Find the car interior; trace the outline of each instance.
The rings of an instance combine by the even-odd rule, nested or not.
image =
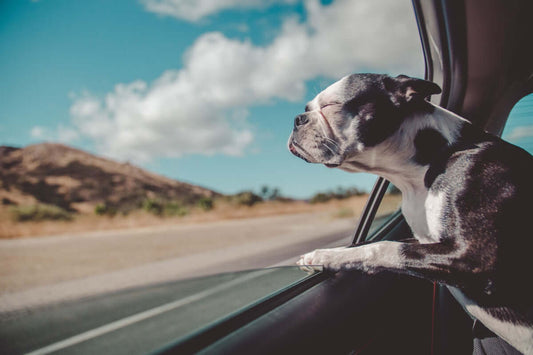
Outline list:
[[[156,352],[161,354],[186,353],[243,353],[266,354],[278,353],[335,354],[383,354],[394,353],[417,354],[471,354],[474,322],[454,299],[445,286],[420,279],[383,272],[371,276],[356,272],[332,274],[317,272],[255,303],[164,346]],[[518,100],[533,91],[533,52],[530,48],[532,29],[530,18],[533,8],[533,3],[525,0],[488,0],[481,3],[474,0],[413,1],[413,8],[416,16],[426,64],[425,78],[439,84],[443,90],[442,94],[432,96],[432,102],[466,118],[475,125],[495,135],[501,135],[509,113]],[[354,232],[353,245],[381,240],[399,240],[409,238],[411,233],[399,210],[385,218],[378,219],[380,204],[388,198],[389,182],[379,177]]]

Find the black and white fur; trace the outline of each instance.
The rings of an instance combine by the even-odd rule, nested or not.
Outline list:
[[[296,117],[288,146],[292,153],[310,163],[319,163],[351,172],[368,172],[383,176],[399,188],[403,194],[402,211],[416,239],[410,243],[383,241],[350,248],[322,249],[303,255],[297,264],[304,266],[322,265],[329,270],[362,270],[370,273],[386,270],[413,275],[446,284],[469,313],[491,330],[523,353],[533,354],[533,289],[531,272],[533,265],[533,234],[531,224],[533,200],[533,157],[523,150],[475,128],[466,120],[425,100],[430,95],[440,93],[440,88],[434,83],[405,76],[392,77],[374,74],[356,74],[344,78],[330,86],[309,102],[304,113]]]

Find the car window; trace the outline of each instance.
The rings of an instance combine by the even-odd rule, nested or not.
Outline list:
[[[3,353],[31,353],[45,354],[58,351],[66,351],[70,353],[107,353],[109,349],[121,349],[112,353],[146,354],[157,350],[168,344],[180,344],[190,337],[222,324],[227,329],[234,325],[244,313],[249,318],[257,317],[265,308],[258,309],[258,305],[267,301],[271,303],[276,302],[276,297],[287,297],[285,290],[290,287],[311,287],[303,285],[320,274],[310,275],[297,267],[279,267],[244,271],[158,284],[148,288],[137,288],[127,292],[120,292],[105,296],[93,297],[85,300],[82,307],[77,302],[63,303],[60,308],[46,307],[24,316],[0,317],[0,347]],[[40,325],[45,320],[48,331],[44,331],[34,325]],[[134,334],[136,341],[124,341]],[[94,319],[106,319],[108,322],[98,323]],[[28,338],[41,338],[36,341],[24,341]],[[86,321],[80,322],[79,317],[83,317]],[[22,333],[16,330],[27,329]]]
[[[400,190],[390,182],[385,193],[376,212],[375,216],[371,224],[366,237],[365,236],[365,240],[371,240],[373,235],[377,231],[387,223],[399,210],[401,205],[402,197]]]
[[[502,136],[503,139],[521,147],[533,155],[533,120],[531,119],[533,116],[533,93],[521,99],[513,108],[510,113],[504,130]]]
[[[206,320],[201,324],[182,316],[174,326],[184,327],[182,335],[300,281],[300,270],[259,273],[252,280],[229,272],[295,264],[298,256],[314,249],[349,245],[375,178],[367,174],[351,174],[302,161],[289,153],[286,144],[294,119],[319,92],[348,73],[369,72],[423,76],[423,58],[411,2],[343,1],[294,1],[240,2],[206,8],[201,0],[184,7],[181,1],[104,2],[60,2],[7,0],[2,2],[0,52],[11,54],[0,58],[0,93],[4,99],[0,111],[0,323],[0,353],[24,352],[49,346],[155,308],[158,299],[175,303],[194,295],[184,286],[196,284],[207,291],[218,284],[234,286],[217,296],[235,307],[213,307],[218,313],[209,313],[200,307],[191,313]],[[399,196],[392,191],[386,194],[369,231],[373,232],[398,208]],[[115,311],[92,312],[87,303],[97,298]],[[159,284],[189,280],[178,290],[159,288]],[[135,331],[116,340],[137,339]],[[218,275],[193,282],[192,278]],[[1,352],[11,345],[21,348]],[[85,345],[100,341],[92,337]],[[71,315],[62,311],[68,305]]]

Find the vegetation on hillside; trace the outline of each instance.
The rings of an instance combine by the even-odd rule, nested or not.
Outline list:
[[[334,199],[336,200],[340,200],[348,198],[355,196],[360,196],[365,194],[366,192],[359,189],[355,187],[349,188],[344,188],[339,186],[336,190],[330,190],[323,192],[319,192],[312,196],[309,203],[323,203]]]
[[[35,221],[53,220],[58,221],[68,221],[72,220],[72,214],[60,207],[54,205],[44,204],[38,204],[34,205],[13,206],[9,207],[9,212],[11,213],[13,220],[18,222]]]

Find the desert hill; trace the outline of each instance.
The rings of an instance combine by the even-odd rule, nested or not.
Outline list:
[[[60,144],[45,143],[19,148],[0,146],[0,199],[4,205],[27,205],[41,203],[55,205],[70,211],[86,212],[93,211],[96,205],[103,204],[110,206],[119,211],[126,211],[136,208],[148,199],[166,201],[187,205],[193,204],[205,197],[215,197],[219,194],[211,190],[167,178],[147,171],[127,163],[120,163]]]

